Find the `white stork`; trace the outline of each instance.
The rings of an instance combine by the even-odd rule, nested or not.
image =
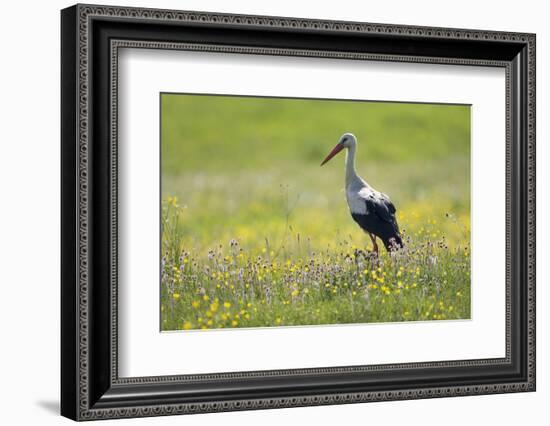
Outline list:
[[[355,157],[357,146],[357,139],[352,133],[345,133],[340,139],[338,143],[321,164],[321,167],[343,149],[347,149],[345,165],[345,185],[346,197],[352,218],[371,237],[374,252],[378,255],[377,237],[381,239],[388,252],[403,247],[403,243],[395,215],[396,209],[387,195],[375,190],[356,173],[355,166]]]

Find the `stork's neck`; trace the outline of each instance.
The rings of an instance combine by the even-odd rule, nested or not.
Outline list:
[[[345,181],[346,189],[350,185],[361,181],[361,178],[357,175],[355,167],[355,163],[356,145],[352,144],[347,150],[346,156],[345,167]]]

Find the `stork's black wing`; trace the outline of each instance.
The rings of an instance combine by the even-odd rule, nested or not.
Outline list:
[[[398,228],[395,216],[396,210],[394,205],[389,198],[389,197],[384,194],[375,194],[371,193],[369,196],[364,198],[367,206],[367,211],[372,212],[378,216],[382,220],[391,224],[394,224],[396,228]],[[398,229],[395,230],[398,232]]]
[[[403,244],[398,225],[395,215],[396,209],[389,197],[384,194],[371,191],[366,194],[360,194],[366,205],[366,215],[351,213],[354,220],[366,231],[375,235],[381,239],[388,250],[394,245],[401,248]]]

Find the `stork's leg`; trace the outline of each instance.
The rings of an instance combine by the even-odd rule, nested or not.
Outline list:
[[[376,254],[378,257],[379,251],[378,246],[376,242],[376,236],[371,233],[369,233],[369,235],[373,244],[373,250]]]

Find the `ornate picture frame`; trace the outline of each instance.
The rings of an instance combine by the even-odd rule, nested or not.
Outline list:
[[[535,34],[315,20],[87,5],[77,5],[61,11],[62,89],[61,155],[62,179],[61,385],[61,414],[75,420],[86,420],[364,402],[531,391],[535,390]],[[120,48],[175,50],[358,60],[499,67],[506,71],[506,343],[505,358],[344,366],[316,368],[141,377],[119,377],[117,294],[118,224],[117,123],[118,55]]]

